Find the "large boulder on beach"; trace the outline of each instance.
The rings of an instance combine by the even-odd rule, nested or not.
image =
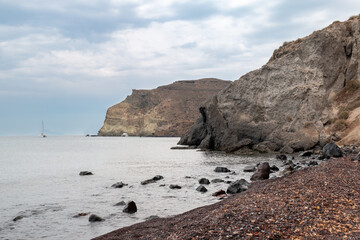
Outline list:
[[[254,181],[258,180],[262,180],[267,179],[269,178],[270,170],[270,166],[268,162],[264,162],[259,165],[257,171],[251,176],[250,180]]]
[[[127,205],[123,210],[123,212],[126,213],[132,214],[136,212],[137,212],[137,207],[135,202],[134,201],[130,201],[130,203],[129,201]]]
[[[241,179],[231,183],[230,184],[228,187],[226,192],[230,194],[234,194],[242,192],[247,190],[250,184],[250,183],[245,180],[245,179]]]
[[[335,158],[344,156],[341,150],[335,143],[332,142],[327,144],[323,147],[323,156],[326,158],[335,157],[337,157]]]

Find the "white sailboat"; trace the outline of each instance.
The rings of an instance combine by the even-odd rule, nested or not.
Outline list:
[[[48,137],[45,135],[44,128],[44,121],[42,121],[42,131],[40,135],[40,137],[44,137],[42,138]]]

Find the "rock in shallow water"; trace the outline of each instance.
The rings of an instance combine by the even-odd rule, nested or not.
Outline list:
[[[155,176],[151,179],[146,180],[141,182],[141,185],[146,185],[152,183],[154,183],[164,178],[164,177],[160,175],[157,175]]]
[[[224,173],[231,172],[228,168],[224,167],[216,167],[214,171],[216,172],[220,172]]]
[[[136,212],[137,212],[137,207],[135,202],[134,201],[130,201],[130,203],[129,201],[127,205],[123,210],[123,212],[126,213],[132,214]]]
[[[269,178],[270,170],[270,166],[268,162],[265,162],[260,164],[256,172],[251,176],[250,180],[254,181],[258,180],[262,180],[267,179]]]
[[[256,166],[246,166],[243,170],[243,172],[255,172],[257,168]]]
[[[202,178],[199,180],[199,184],[206,184],[206,185],[210,184],[210,181],[206,178]]]
[[[201,185],[200,186],[196,188],[196,191],[202,192],[203,193],[208,191],[207,188]]]
[[[81,171],[79,174],[80,176],[93,175],[93,173],[89,171]]]
[[[117,203],[113,206],[123,206],[127,204],[123,201],[121,201]]]
[[[231,183],[230,184],[226,192],[232,194],[241,193],[239,192],[245,191],[247,190],[250,184],[250,183],[245,180],[245,179],[241,179]]]
[[[117,188],[121,188],[128,185],[129,184],[126,184],[122,182],[118,182],[114,184],[110,187]]]
[[[90,214],[89,221],[90,222],[97,222],[104,221],[104,219],[94,214],[92,214],[91,216]]]
[[[168,187],[171,189],[181,189],[182,187],[178,185],[174,184],[172,184]]]

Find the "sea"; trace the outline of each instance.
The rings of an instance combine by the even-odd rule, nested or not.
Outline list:
[[[203,193],[196,191],[200,178],[214,179],[219,178],[229,182],[244,178],[249,181],[251,174],[243,172],[244,167],[266,161],[272,164],[279,164],[273,155],[241,156],[212,151],[184,150],[171,150],[170,148],[176,145],[180,138],[126,137],[50,136],[45,138],[37,137],[0,137],[0,239],[89,239],[126,226],[141,222],[154,217],[168,217],[188,211],[195,208],[221,201],[211,194],[222,189],[226,191],[228,184],[224,182],[205,185],[209,192]],[[113,206],[120,201],[134,201],[139,209],[134,215],[122,212],[124,206]],[[158,175],[165,177],[156,183],[141,186],[140,182]],[[103,218],[103,222],[88,222],[89,214],[95,214]],[[229,168],[233,173],[217,173],[213,170],[219,166]],[[128,184],[122,188],[112,188],[113,183],[122,182]],[[94,174],[90,176],[79,176],[80,171],[90,171]],[[178,184],[182,189],[169,189],[170,184]],[[86,213],[86,216],[74,217],[81,213]]]

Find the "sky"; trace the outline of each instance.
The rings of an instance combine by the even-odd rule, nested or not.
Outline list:
[[[251,0],[93,0],[0,0],[0,136],[16,136],[39,135],[41,131],[41,122],[45,121],[45,130],[48,135],[73,135],[96,134],[103,124],[107,108],[125,99],[133,89],[150,89],[179,80],[190,80],[211,77],[234,81],[243,75],[264,65],[271,56],[273,51],[287,41],[295,40],[327,26],[336,20],[345,21],[351,16],[360,14],[360,1],[350,0]]]

